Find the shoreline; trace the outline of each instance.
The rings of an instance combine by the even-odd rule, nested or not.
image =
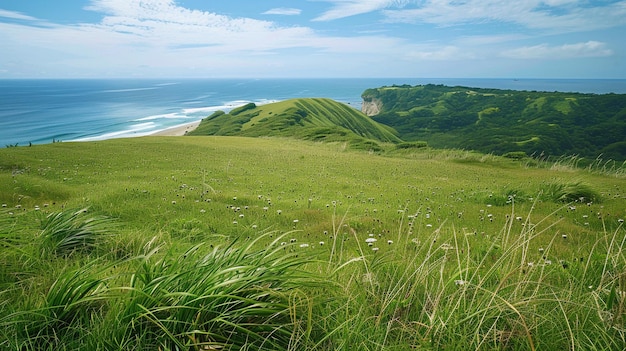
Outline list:
[[[189,132],[195,130],[202,121],[196,121],[180,125],[162,130],[149,134],[149,136],[184,136]]]

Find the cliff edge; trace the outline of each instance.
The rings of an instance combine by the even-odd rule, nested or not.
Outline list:
[[[361,112],[368,116],[374,116],[379,114],[381,110],[382,106],[382,101],[377,98],[365,97],[364,96],[362,105]]]

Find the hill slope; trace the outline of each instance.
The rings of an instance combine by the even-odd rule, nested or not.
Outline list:
[[[363,109],[377,121],[395,128],[403,140],[422,140],[435,147],[474,149],[483,152],[501,154],[509,152],[524,152],[528,154],[567,155],[575,154],[592,158],[602,154],[604,158],[626,159],[626,95],[612,94],[603,95],[571,93],[501,90],[435,85],[418,86],[394,86],[366,90],[362,95],[364,102]]]
[[[402,141],[394,134],[393,129],[378,123],[362,113],[344,104],[326,98],[308,98],[304,99],[295,99],[259,106],[252,103],[242,106],[227,113],[219,111],[204,119],[197,129],[188,135],[213,135],[258,137],[259,136],[285,136],[308,140],[325,141],[348,141],[353,145],[367,148],[371,147],[376,148],[376,142],[398,142]]]

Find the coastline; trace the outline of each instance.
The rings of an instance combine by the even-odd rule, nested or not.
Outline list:
[[[197,128],[201,121],[193,122],[177,126],[162,130],[149,134],[151,136],[184,136],[188,132],[195,130]]]

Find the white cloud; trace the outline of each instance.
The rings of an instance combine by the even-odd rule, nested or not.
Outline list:
[[[457,46],[449,45],[438,47],[426,46],[412,50],[406,54],[406,58],[427,61],[450,61],[461,60],[474,59],[477,57],[471,51],[463,49]]]
[[[261,14],[268,15],[285,15],[287,16],[300,15],[302,11],[301,9],[293,8],[275,8],[267,11]]]
[[[182,7],[177,0],[92,0],[86,8],[104,16],[98,23],[59,24],[46,22],[20,13],[0,10],[0,38],[3,48],[0,60],[3,76],[81,76],[85,77],[130,76],[191,76],[195,77],[272,76],[313,76],[454,75],[483,74],[477,67],[486,67],[490,75],[495,62],[504,63],[510,58],[619,56],[622,49],[606,35],[601,42],[573,39],[559,41],[579,43],[566,45],[536,44],[560,38],[556,36],[543,36],[539,42],[527,31],[472,31],[457,28],[429,31],[431,26],[415,26],[414,30],[403,25],[379,26],[360,25],[352,27],[350,36],[327,34],[340,33],[338,27],[331,25],[332,31],[325,31],[325,21],[367,12],[401,7],[403,16],[413,11],[424,11],[406,19],[416,22],[427,21],[443,26],[472,22],[514,22],[534,10],[538,0],[522,0],[501,6],[502,1],[488,0],[361,0],[319,0],[333,5],[310,27],[304,26],[282,25],[259,14],[259,19],[227,16],[213,12],[193,10]],[[545,0],[542,7],[549,9],[549,4],[563,6],[558,16],[575,13],[576,0]],[[275,8],[268,11],[278,14],[296,14],[297,9]],[[527,46],[503,52],[502,45],[512,48],[521,39]],[[470,60],[472,65],[462,65],[459,60]],[[548,11],[543,14],[545,18],[556,16]],[[476,5],[473,11],[462,4]],[[401,12],[385,11],[390,16]],[[606,21],[616,21],[616,15]],[[395,32],[400,27],[404,32]]]
[[[15,19],[20,20],[32,21],[37,20],[36,18],[17,12],[0,9],[0,17]]]
[[[532,46],[522,47],[506,51],[502,53],[502,56],[509,58],[526,59],[556,59],[573,58],[596,57],[603,57],[610,56],[613,54],[612,50],[608,49],[606,43],[595,41],[588,41],[574,44],[566,44],[558,46],[552,46],[547,44],[543,44]]]
[[[113,32],[127,35],[129,40],[142,42],[144,46],[175,48],[188,47],[213,47],[214,51],[218,52],[222,49],[232,52],[241,52],[257,50],[265,50],[297,46],[306,38],[313,35],[312,31],[305,27],[281,27],[272,22],[245,18],[235,18],[204,11],[191,10],[177,6],[173,0],[94,0],[88,9],[109,14],[95,27],[105,32]]]
[[[105,14],[100,22],[93,24],[51,25],[44,27],[20,23],[0,23],[0,40],[6,50],[0,58],[0,68],[12,62],[22,62],[20,74],[16,69],[11,69],[16,75],[31,72],[61,72],[91,76],[125,76],[136,74],[223,76],[244,75],[290,74],[286,67],[299,71],[299,75],[311,75],[315,69],[351,69],[366,61],[364,57],[380,51],[387,53],[400,52],[404,41],[393,38],[373,35],[356,37],[324,36],[307,27],[299,26],[281,26],[274,22],[247,18],[235,18],[205,11],[195,11],[178,6],[174,0],[94,0],[86,9]],[[359,56],[360,64],[346,58]]]
[[[626,1],[622,0],[616,2],[586,6],[579,1],[573,0],[526,0],[512,1],[490,0],[468,0],[464,1],[446,0],[412,1],[413,6],[397,10],[384,10],[388,22],[415,23],[428,23],[443,26],[450,26],[464,24],[481,24],[487,22],[494,22],[511,23],[534,29],[541,29],[562,32],[582,31],[626,25]]]
[[[328,21],[376,11],[393,6],[399,7],[403,6],[409,2],[409,0],[321,0],[323,1],[333,3],[333,7],[322,15],[314,19],[316,21]]]

